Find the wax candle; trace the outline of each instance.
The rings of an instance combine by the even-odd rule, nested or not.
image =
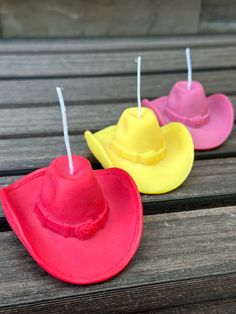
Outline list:
[[[61,280],[76,284],[89,284],[104,281],[114,276],[126,267],[137,250],[141,239],[143,222],[142,205],[139,193],[131,177],[121,169],[98,170],[93,171],[89,161],[82,156],[72,155],[70,146],[65,105],[61,89],[58,86],[57,91],[60,103],[67,156],[62,156],[54,159],[48,167],[40,169],[26,176],[0,191],[0,196],[5,215],[13,230],[30,254],[42,268],[52,275]]]
[[[171,90],[169,95],[157,98],[151,101],[147,99],[142,100],[143,106],[147,107],[153,110],[162,126],[171,122],[179,122],[184,124],[190,132],[193,139],[195,150],[206,150],[215,148],[221,145],[229,136],[233,128],[234,120],[233,106],[228,97],[222,94],[215,94],[207,97],[203,86],[199,81],[192,81],[192,67],[190,53],[190,48],[186,48],[186,57],[188,73],[188,80],[175,83]]]
[[[159,124],[153,111],[149,109],[141,107],[141,56],[136,59],[137,65],[137,101],[138,107],[127,108],[121,115],[116,125],[110,126],[94,134],[88,131],[85,132],[85,138],[90,149],[95,156],[103,166],[104,168],[117,167],[124,169],[132,176],[136,183],[140,192],[151,194],[159,194],[168,192],[179,186],[187,177],[192,167],[193,161],[193,146],[191,137],[186,127],[179,124],[175,124],[169,125],[162,129]]]

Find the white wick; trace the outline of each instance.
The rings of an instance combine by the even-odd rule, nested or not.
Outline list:
[[[74,168],[72,156],[69,139],[68,130],[66,113],[66,109],[63,97],[62,91],[60,87],[56,87],[56,89],[58,96],[61,109],[62,118],[64,135],[64,139],[66,147],[68,159],[69,167],[69,171],[70,175],[73,175],[74,173]]]
[[[135,61],[137,64],[137,94],[138,110],[138,118],[142,117],[141,116],[141,56],[139,56]]]
[[[187,87],[189,91],[191,89],[192,81],[192,68],[191,59],[190,52],[190,48],[186,48],[186,57],[188,72],[188,83]]]

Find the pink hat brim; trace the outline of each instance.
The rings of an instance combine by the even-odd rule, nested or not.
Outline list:
[[[192,136],[195,150],[208,150],[213,149],[221,145],[229,136],[233,128],[234,122],[234,112],[232,104],[229,99],[229,98],[222,94],[215,94],[207,97],[210,119],[207,123],[202,126],[198,127],[193,127],[186,125],[190,132]],[[164,109],[167,104],[168,96],[164,96],[156,99],[152,101],[145,99],[143,101],[143,105],[153,110],[158,118],[160,125],[164,125],[168,123],[174,122],[169,119],[165,114]]]

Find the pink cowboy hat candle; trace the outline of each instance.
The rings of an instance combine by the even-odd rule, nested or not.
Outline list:
[[[220,94],[216,94],[206,97],[204,89],[201,83],[196,81],[192,81],[192,73],[190,57],[190,50],[186,49],[187,62],[188,68],[188,81],[180,81],[175,84],[168,96],[161,97],[151,101],[147,99],[143,99],[143,105],[153,110],[155,113],[161,125],[176,121],[185,124],[188,128],[192,136],[194,144],[194,148],[197,150],[207,150],[215,148],[222,144],[229,136],[232,130],[234,122],[234,113],[232,104],[227,96]]]

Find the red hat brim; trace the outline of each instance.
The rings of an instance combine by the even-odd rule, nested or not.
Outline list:
[[[222,94],[214,94],[214,95],[207,97],[208,107],[210,117],[209,121],[205,124],[199,127],[193,127],[186,125],[190,132],[192,136],[194,144],[194,148],[197,150],[207,150],[215,148],[221,145],[227,139],[231,132],[233,128],[234,122],[234,112],[232,104],[229,99],[229,98]],[[143,105],[153,110],[158,118],[160,125],[164,125],[168,123],[174,122],[169,119],[165,114],[164,110],[167,104],[168,100],[168,96],[164,96],[159,98],[152,101],[148,101],[147,99],[143,100]]]
[[[35,213],[34,207],[39,194],[43,178],[46,172],[46,168],[35,171],[7,187],[1,190],[1,197],[4,213],[11,227],[30,254],[37,263],[50,274],[64,281],[76,284],[89,284],[104,281],[114,276],[122,270],[130,261],[134,255],[139,245],[141,239],[143,224],[143,216],[141,199],[133,179],[123,170],[116,168],[94,171],[105,197],[108,202],[109,210],[107,221],[103,229],[97,231],[93,237],[87,240],[80,240],[74,237],[64,237],[42,226]]]

